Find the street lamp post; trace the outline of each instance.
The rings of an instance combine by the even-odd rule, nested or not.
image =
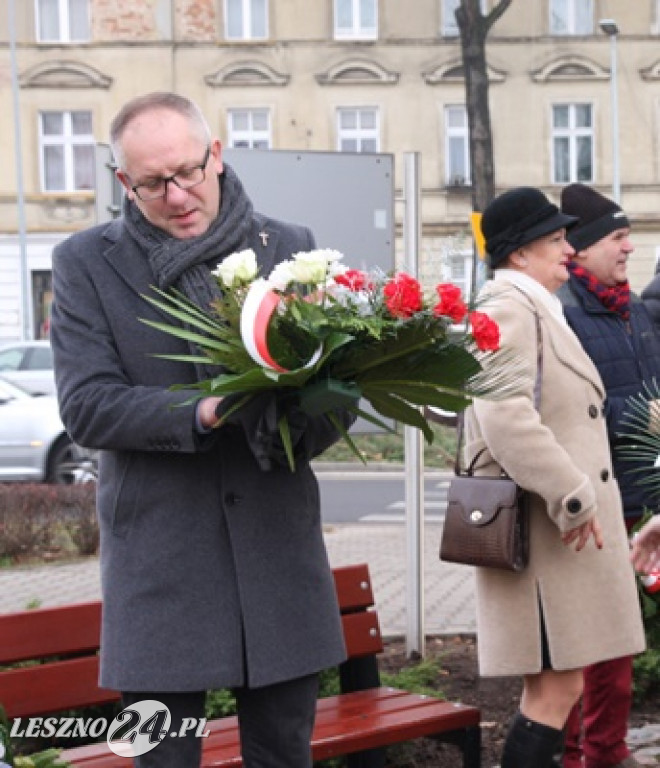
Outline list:
[[[619,148],[619,127],[618,104],[617,71],[617,40],[619,29],[615,19],[602,19],[599,23],[600,28],[610,39],[610,48],[611,70],[610,75],[611,97],[612,143],[612,189],[615,202],[620,203],[621,192],[620,187]]]

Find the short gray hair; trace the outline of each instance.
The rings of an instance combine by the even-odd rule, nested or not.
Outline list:
[[[188,120],[193,130],[198,132],[203,142],[207,144],[211,142],[211,132],[207,122],[198,106],[188,98],[171,92],[153,92],[134,99],[125,104],[113,119],[110,126],[110,143],[113,155],[119,167],[123,167],[124,161],[121,145],[121,141],[123,134],[130,122],[144,113],[159,109],[168,109],[181,115]]]

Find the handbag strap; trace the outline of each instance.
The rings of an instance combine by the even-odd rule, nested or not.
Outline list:
[[[536,375],[533,393],[533,399],[535,410],[540,410],[542,387],[543,354],[542,337],[542,333],[540,319],[538,312],[530,300],[535,319],[537,347],[537,360]],[[464,413],[460,412],[457,416],[457,446],[454,467],[454,472],[457,476],[461,474],[461,464],[460,460],[462,443],[464,432]],[[487,448],[484,447],[475,455],[466,470],[467,474],[472,475],[477,461]],[[506,472],[502,470],[503,475],[507,476]]]

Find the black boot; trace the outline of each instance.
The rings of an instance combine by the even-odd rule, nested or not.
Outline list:
[[[504,746],[500,768],[551,768],[554,764],[553,757],[561,745],[563,737],[563,731],[534,721],[517,712],[512,721]]]

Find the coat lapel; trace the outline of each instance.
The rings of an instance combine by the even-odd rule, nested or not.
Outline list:
[[[577,337],[567,324],[555,316],[543,303],[526,293],[525,295],[533,305],[540,317],[544,341],[552,345],[553,352],[559,361],[571,369],[579,376],[589,381],[604,399],[605,393],[601,378],[595,366],[582,347]]]

